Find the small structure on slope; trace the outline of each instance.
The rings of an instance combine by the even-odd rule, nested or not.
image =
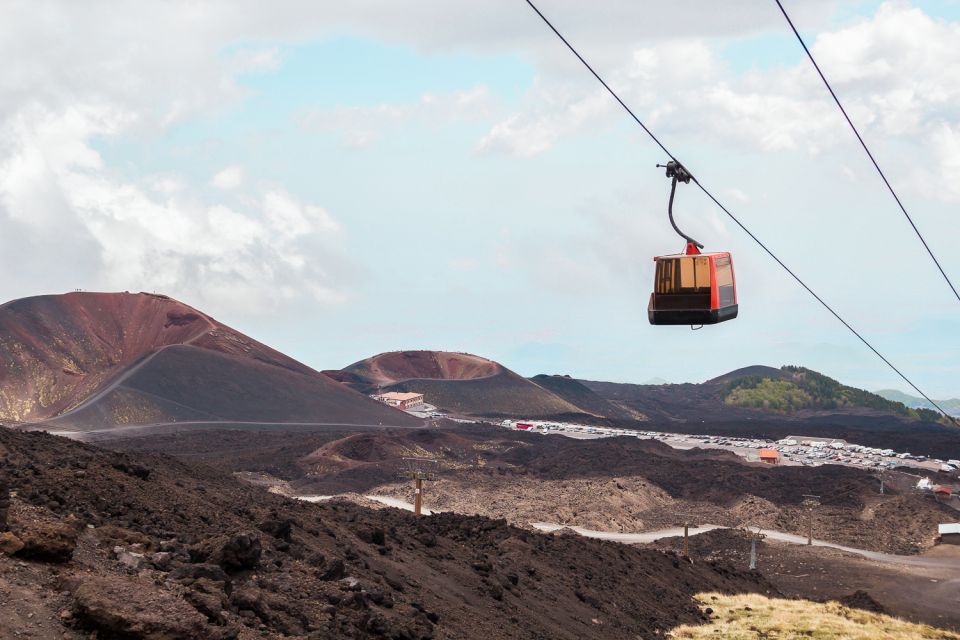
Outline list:
[[[375,399],[388,405],[402,410],[406,410],[422,406],[424,403],[424,397],[422,393],[400,392],[389,392],[371,396]]]
[[[775,465],[781,463],[781,455],[778,450],[766,448],[760,450],[759,454],[761,462]]]
[[[940,524],[938,528],[939,531],[940,543],[945,544],[951,544],[960,545],[960,523],[946,523],[944,524]]]

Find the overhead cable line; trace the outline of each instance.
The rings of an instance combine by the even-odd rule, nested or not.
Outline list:
[[[703,192],[711,200],[799,284],[879,358],[943,415],[957,427],[960,423],[947,413],[883,355],[818,295],[755,235],[704,186],[700,182],[695,176],[691,175],[692,180]],[[542,20],[578,59],[660,148],[673,160],[680,162],[639,118],[535,5],[531,0],[525,0]]]
[[[906,209],[898,195],[884,173],[842,104],[787,12],[780,0],[774,0],[827,89],[853,132],[889,191],[895,200],[897,204],[956,298],[960,302],[960,294],[950,279]]]

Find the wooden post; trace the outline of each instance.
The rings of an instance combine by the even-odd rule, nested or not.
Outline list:
[[[803,496],[803,505],[807,507],[809,520],[808,538],[807,545],[812,547],[812,537],[814,521],[814,509],[820,505],[820,496],[805,494]]]
[[[418,475],[415,480],[415,515],[422,515],[422,487],[423,479]]]
[[[689,561],[690,560],[689,547],[689,535],[688,531],[689,527],[689,523],[685,521],[684,528],[684,554],[685,558]]]

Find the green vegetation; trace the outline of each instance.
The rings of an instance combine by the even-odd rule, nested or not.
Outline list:
[[[777,379],[754,376],[746,376],[733,381],[727,385],[722,394],[724,402],[730,405],[763,409],[784,413],[790,413],[804,409],[834,409],[859,407],[894,413],[906,417],[936,422],[941,419],[939,413],[926,409],[912,409],[899,402],[894,402],[864,390],[847,386],[817,372],[799,366],[783,366],[782,371],[787,375]]]
[[[960,634],[926,625],[907,622],[890,616],[847,607],[833,601],[821,603],[804,600],[792,600],[772,598],[757,594],[731,595],[716,593],[704,593],[695,597],[710,616],[709,623],[701,625],[683,625],[668,633],[667,637],[679,640],[702,640],[718,638],[737,639],[800,639],[815,638],[823,640],[960,640]]]

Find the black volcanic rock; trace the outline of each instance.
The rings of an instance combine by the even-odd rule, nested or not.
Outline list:
[[[446,513],[424,518],[394,509],[373,510],[343,502],[316,504],[294,501],[238,482],[233,476],[159,455],[139,453],[140,463],[151,470],[148,482],[112,467],[125,456],[49,435],[0,428],[0,445],[15,455],[18,486],[25,488],[13,501],[14,524],[29,514],[43,520],[66,523],[70,513],[82,514],[80,524],[99,523],[79,538],[75,559],[57,567],[33,562],[21,571],[10,566],[13,560],[0,556],[0,584],[12,575],[40,598],[44,620],[71,620],[78,630],[98,632],[98,637],[191,638],[305,636],[320,639],[375,637],[414,638],[449,637],[478,640],[500,637],[601,638],[623,639],[661,635],[678,624],[698,621],[701,615],[692,595],[705,590],[742,591],[767,590],[771,587],[756,575],[699,564],[679,564],[660,552],[582,538],[556,538],[521,530],[500,520]],[[123,535],[144,547],[174,554],[181,544],[235,566],[250,566],[256,542],[275,539],[249,526],[271,519],[296,521],[291,543],[303,560],[262,543],[256,570],[227,573],[221,568],[172,561],[170,573],[146,565],[134,579],[103,548]],[[616,624],[592,625],[596,612],[586,601],[603,601],[606,612],[616,612]],[[383,532],[390,553],[357,538],[358,531]],[[73,593],[73,606],[64,619],[58,616],[66,605],[64,591]],[[71,461],[86,460],[85,476],[77,478]],[[479,560],[491,567],[486,576],[471,568]],[[24,623],[4,631],[33,631],[33,623]],[[54,512],[47,496],[55,496],[60,507]],[[431,547],[417,541],[429,534]],[[64,626],[57,637],[75,630]],[[24,494],[37,496],[35,505]]]

